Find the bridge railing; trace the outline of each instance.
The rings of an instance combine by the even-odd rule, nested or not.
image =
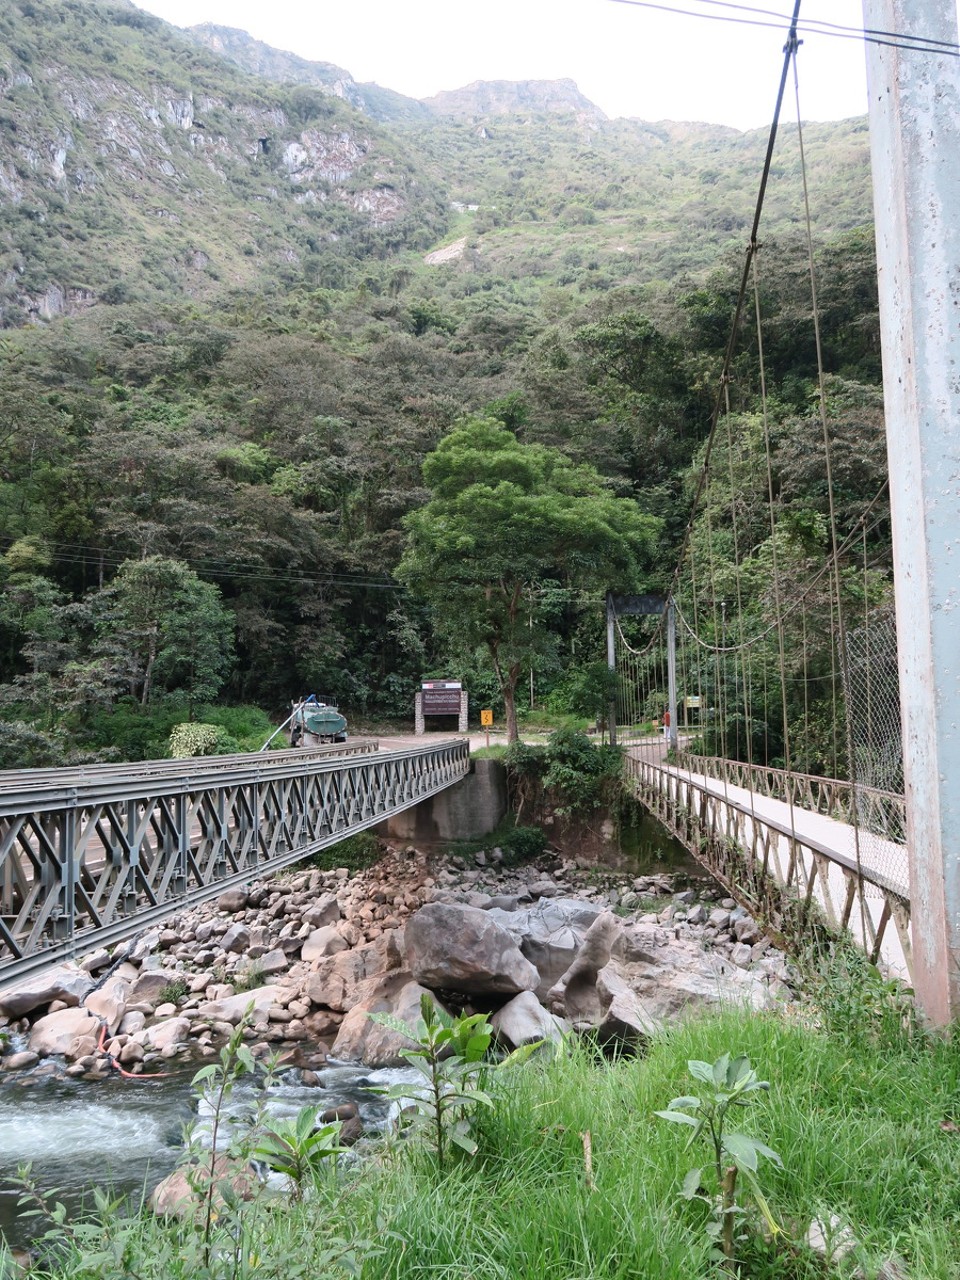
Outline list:
[[[858,826],[863,830],[897,843],[904,843],[906,828],[905,799],[903,795],[843,780],[799,773],[716,757],[704,757],[683,751],[678,758],[678,764],[693,772],[704,773],[735,786]]]
[[[111,944],[187,906],[294,863],[348,835],[379,823],[459,780],[469,769],[469,743],[462,738],[382,752],[374,742],[344,747],[159,762],[94,769],[25,771],[0,778],[0,986],[81,949]]]
[[[911,982],[910,904],[904,884],[861,864],[810,835],[709,788],[694,775],[704,773],[702,758],[689,757],[693,772],[641,755],[628,755],[624,766],[640,798],[657,817],[736,898],[790,944],[815,935],[824,924],[833,931],[846,930],[874,963],[882,963],[891,974]]]

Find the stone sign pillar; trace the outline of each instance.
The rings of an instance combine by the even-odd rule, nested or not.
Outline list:
[[[420,736],[425,733],[425,723],[423,707],[423,695],[421,691],[418,691],[415,696],[415,735]]]
[[[456,716],[458,720],[458,732],[467,733],[468,695],[460,681],[444,680],[423,680],[415,699],[415,732],[419,735],[425,733],[425,719],[429,716]]]

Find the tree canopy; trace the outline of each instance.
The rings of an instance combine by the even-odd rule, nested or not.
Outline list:
[[[559,583],[571,591],[589,591],[602,598],[608,589],[628,590],[638,585],[652,555],[658,529],[657,520],[641,512],[633,500],[614,496],[593,467],[574,464],[556,448],[522,442],[497,419],[476,415],[453,430],[424,461],[423,476],[432,498],[405,519],[408,541],[397,575],[430,605],[436,630],[461,650],[485,650],[504,700],[509,741],[517,740],[516,689],[520,674],[547,640],[543,626],[544,590]]]

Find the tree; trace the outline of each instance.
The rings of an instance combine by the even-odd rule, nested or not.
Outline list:
[[[233,655],[233,616],[221,605],[219,589],[201,579],[182,562],[155,557],[123,563],[112,584],[100,593],[96,606],[100,635],[109,640],[117,659],[125,662],[131,691],[146,707],[156,686],[184,693],[191,702],[214,698],[228,671]]]
[[[423,474],[432,500],[404,520],[408,541],[397,575],[429,603],[437,629],[461,648],[486,650],[504,702],[509,742],[518,740],[515,697],[519,676],[545,638],[541,590],[547,582],[560,582],[568,588],[590,588],[602,595],[608,588],[631,589],[651,553],[658,522],[640,512],[633,501],[611,496],[594,468],[572,464],[560,451],[541,445],[521,443],[499,420],[474,416],[452,431],[424,461]]]

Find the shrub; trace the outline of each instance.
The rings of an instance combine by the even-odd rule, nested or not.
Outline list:
[[[174,759],[230,754],[239,751],[239,743],[221,726],[206,723],[186,722],[175,725],[171,732],[168,746],[169,756]]]
[[[517,826],[502,838],[501,846],[511,862],[516,863],[531,861],[542,855],[546,845],[546,836],[540,828],[527,826]]]

